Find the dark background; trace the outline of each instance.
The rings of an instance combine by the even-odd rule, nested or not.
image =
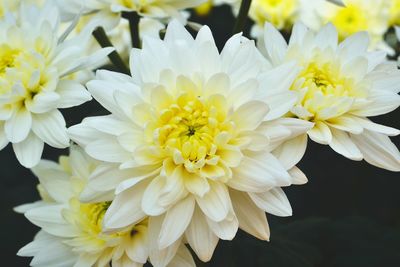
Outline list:
[[[307,152],[299,166],[308,175],[309,183],[302,186],[295,186],[285,189],[295,214],[289,218],[280,218],[269,215],[271,230],[271,242],[259,241],[240,231],[232,242],[220,242],[211,262],[200,266],[295,267],[395,267],[400,266],[400,181],[399,174],[376,168],[364,162],[354,162],[340,156],[327,147],[310,142]],[[2,266],[18,267],[29,265],[30,259],[19,258],[15,255],[19,248],[31,241],[38,229],[31,224],[22,216],[13,212],[12,207],[39,199],[36,189],[37,180],[30,171],[19,166],[10,145],[0,153],[0,227],[0,246]],[[227,7],[217,8],[208,18],[195,18],[202,23],[206,23],[211,27],[220,48],[229,37],[234,21]],[[98,107],[96,103],[92,102],[75,109],[64,111],[68,125],[76,124],[84,117],[92,114]],[[400,111],[398,110],[382,117],[373,120],[400,129]],[[57,160],[58,155],[68,153],[46,147],[44,158]],[[397,137],[392,139],[399,148],[400,141]]]

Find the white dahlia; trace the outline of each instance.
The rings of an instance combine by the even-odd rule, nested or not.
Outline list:
[[[64,148],[69,146],[69,138],[66,132],[66,122],[58,109],[71,107],[79,105],[91,99],[84,86],[73,80],[73,74],[80,70],[84,70],[89,67],[104,59],[112,49],[102,49],[89,56],[85,56],[85,45],[90,35],[87,31],[72,39],[65,40],[66,35],[61,35],[58,28],[59,24],[58,9],[49,3],[41,9],[33,6],[23,6],[15,17],[9,13],[6,18],[0,21],[0,150],[10,142],[19,161],[24,167],[33,167],[38,163],[42,154],[44,142],[56,148]]]
[[[311,31],[301,24],[295,25],[288,45],[281,35],[271,24],[266,24],[264,39],[266,56],[276,66],[295,60],[302,70],[289,90],[298,94],[298,101],[286,116],[303,119],[314,123],[314,127],[308,131],[308,136],[316,142],[328,145],[337,152],[352,160],[365,160],[373,165],[393,171],[400,171],[400,152],[387,136],[394,136],[400,134],[399,130],[374,123],[368,118],[388,113],[396,109],[400,104],[400,73],[395,63],[386,61],[386,53],[381,51],[368,52],[369,41],[368,34],[364,32],[356,33],[338,44],[338,34],[333,24],[328,24],[317,33]]]
[[[178,21],[169,24],[165,39],[145,37],[142,50],[134,49],[131,55],[131,67],[132,77],[107,71],[98,71],[96,80],[90,81],[87,85],[94,98],[110,111],[110,115],[85,119],[82,123],[69,129],[71,138],[83,146],[89,155],[96,159],[119,164],[124,173],[124,177],[110,176],[100,174],[89,181],[86,200],[90,200],[93,191],[108,191],[112,188],[116,189],[116,198],[104,216],[104,227],[112,232],[143,220],[144,215],[150,215],[149,223],[159,240],[153,245],[158,249],[175,250],[183,235],[203,262],[210,259],[219,238],[231,240],[239,227],[264,241],[270,237],[265,211],[280,216],[292,215],[290,205],[280,186],[307,182],[305,176],[295,165],[303,155],[305,150],[285,141],[305,132],[313,125],[308,122],[290,118],[278,119],[287,113],[297,98],[288,88],[299,71],[290,63],[271,70],[269,64],[259,53],[253,42],[238,35],[233,36],[219,54],[209,28],[204,25],[194,39]],[[153,264],[163,267],[168,258],[152,259]],[[269,96],[266,102],[259,99],[260,94]]]
[[[59,164],[49,161],[43,160],[32,170],[39,179],[40,183],[38,188],[43,200],[30,204],[26,204],[15,209],[19,212],[23,212],[30,221],[41,228],[34,240],[19,251],[18,256],[34,257],[30,266],[45,267],[69,267],[74,266],[89,267],[93,266],[102,267],[108,266],[119,267],[139,267],[146,263],[150,252],[149,247],[151,240],[147,218],[116,233],[104,233],[102,223],[104,215],[111,204],[113,193],[98,202],[92,203],[83,203],[80,199],[81,193],[91,175],[97,172],[107,172],[110,168],[86,156],[84,152],[77,148],[73,147],[69,157],[61,157]],[[176,256],[170,263],[169,267],[188,266],[195,266],[192,257],[186,247],[182,243]],[[187,265],[180,265],[183,261]]]

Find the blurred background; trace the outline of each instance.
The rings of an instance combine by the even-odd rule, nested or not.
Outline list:
[[[395,267],[400,266],[400,179],[399,174],[376,168],[364,162],[354,162],[340,156],[328,147],[310,142],[306,155],[299,165],[309,178],[309,183],[302,186],[295,186],[285,189],[293,208],[294,215],[289,218],[268,217],[271,229],[271,242],[259,241],[240,231],[233,242],[220,241],[212,261],[208,263],[199,263],[198,266],[231,267],[235,266],[264,267]],[[0,244],[3,266],[17,267],[29,266],[30,259],[17,257],[16,253],[23,246],[31,241],[38,229],[27,221],[23,216],[14,212],[13,207],[38,200],[39,196],[35,189],[38,181],[30,172],[19,165],[10,146],[0,152],[0,206],[1,213],[0,222]],[[211,26],[220,50],[229,37],[234,23],[234,19],[228,6],[215,8],[207,17],[195,16],[194,21]],[[99,110],[98,104],[93,101],[73,110],[64,110],[68,126],[78,123],[85,117],[92,115]],[[400,109],[382,118],[378,117],[373,121],[400,129]],[[62,154],[67,154],[67,150],[61,151],[46,147],[44,158],[55,160]],[[244,34],[249,37],[250,21]],[[391,139],[400,147],[400,138]]]

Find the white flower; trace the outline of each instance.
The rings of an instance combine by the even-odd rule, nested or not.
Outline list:
[[[377,124],[366,118],[388,113],[396,109],[400,104],[400,73],[395,63],[386,62],[386,53],[381,51],[368,52],[369,39],[367,33],[361,32],[351,36],[338,45],[338,33],[333,25],[328,24],[316,34],[301,24],[295,25],[290,41],[288,45],[280,34],[272,25],[268,24],[265,30],[264,40],[267,56],[276,67],[288,61],[295,60],[302,70],[291,87],[291,91],[298,93],[298,101],[287,116],[300,118],[315,123],[315,127],[308,132],[309,137],[318,143],[327,144],[337,152],[348,158],[355,160],[365,160],[373,165],[393,171],[400,171],[400,153],[388,136],[397,136],[400,132],[396,129]]]
[[[104,233],[102,227],[103,217],[111,202],[113,194],[95,203],[84,203],[80,201],[81,194],[90,176],[98,172],[111,174],[109,166],[100,164],[86,156],[80,149],[72,147],[70,157],[62,157],[59,164],[49,161],[42,160],[33,170],[40,182],[39,187],[43,200],[16,208],[18,212],[23,212],[30,221],[42,229],[32,242],[19,251],[17,255],[33,257],[31,266],[45,267],[56,266],[84,266],[88,267],[95,266],[101,267],[108,266],[111,262],[113,267],[142,266],[147,261],[149,253],[155,253],[149,251],[149,243],[152,237],[149,231],[148,222],[146,218],[136,224],[116,233]],[[181,245],[178,253],[169,266],[195,266],[190,253],[185,246]],[[178,265],[183,261],[187,261],[187,265]]]
[[[229,40],[220,55],[208,26],[202,27],[195,40],[177,20],[169,24],[164,40],[145,36],[142,50],[134,49],[131,56],[132,77],[107,71],[98,71],[96,80],[90,81],[87,85],[94,98],[113,114],[107,116],[87,118],[80,124],[69,129],[72,139],[82,145],[91,156],[102,161],[117,163],[126,174],[125,178],[100,175],[89,181],[88,189],[108,192],[112,183],[116,189],[116,198],[105,215],[105,227],[112,232],[142,220],[143,214],[150,215],[149,223],[159,240],[154,246],[158,249],[174,250],[184,236],[202,261],[209,261],[219,238],[231,240],[235,235],[238,227],[263,240],[269,239],[269,229],[264,211],[280,216],[291,216],[290,205],[284,193],[279,187],[307,182],[303,173],[294,166],[304,154],[304,150],[286,141],[305,132],[312,126],[309,122],[289,118],[279,119],[286,114],[297,99],[296,94],[287,90],[299,71],[290,63],[276,69],[270,69],[269,64],[259,53],[253,42],[236,35]],[[268,94],[268,105],[256,96]],[[165,258],[154,259],[150,254],[151,262],[166,262]]]
[[[59,20],[57,8],[49,4],[40,9],[33,6],[23,6],[15,18],[10,12],[0,23],[0,149],[4,148],[10,141],[13,145],[14,151],[20,163],[26,167],[31,167],[37,164],[41,158],[44,142],[56,148],[64,148],[69,146],[69,139],[66,133],[65,120],[58,109],[71,107],[79,105],[91,99],[90,95],[82,85],[71,79],[74,73],[92,66],[105,57],[112,49],[99,50],[91,56],[84,56],[85,45],[91,33],[86,32],[75,38],[64,40],[65,36],[59,37],[60,34],[58,30]]]
[[[390,16],[389,12],[391,0],[343,0],[344,7],[337,6],[329,3],[324,3],[315,8],[316,18],[319,22],[318,24],[310,25],[305,21],[306,25],[313,27],[314,30],[318,30],[330,21],[337,29],[339,34],[339,39],[343,40],[351,35],[360,31],[366,31],[371,39],[370,46],[371,49],[383,49],[390,53],[393,51],[386,45],[383,39],[385,34],[389,27],[389,22]]]
[[[326,9],[326,6],[334,6],[331,4],[326,2],[331,2],[340,5],[342,1],[334,0],[282,0],[278,1],[274,0],[252,0],[249,16],[255,23],[252,28],[251,34],[254,38],[262,35],[265,22],[268,22],[274,25],[277,29],[287,31],[289,32],[295,22],[302,22],[309,26],[316,25],[321,26],[321,19],[319,16],[319,9],[324,8]],[[233,5],[236,14],[239,9],[240,1],[230,0],[223,0],[225,3]]]
[[[182,23],[185,19],[183,14],[179,12],[187,8],[194,7],[200,5],[207,0],[127,0],[89,0],[85,1],[77,0],[56,0],[65,17],[70,19],[81,13],[86,14],[90,14],[93,18],[96,21],[107,30],[109,30],[117,26],[119,23],[122,12],[135,12],[144,17],[162,20],[167,19],[172,17],[180,19]]]

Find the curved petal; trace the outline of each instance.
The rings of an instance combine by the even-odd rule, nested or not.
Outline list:
[[[257,207],[246,193],[239,192],[231,189],[230,193],[232,198],[232,202],[235,213],[239,221],[240,228],[252,235],[262,240],[269,240],[270,232],[265,212]]]
[[[218,222],[224,220],[228,214],[230,205],[230,199],[228,191],[225,185],[221,183],[217,182],[209,181],[210,187],[210,191],[202,197],[196,197],[196,200],[199,206],[205,215],[214,221]]]
[[[36,135],[46,143],[53,147],[58,148],[65,148],[69,146],[69,142],[70,140],[67,134],[66,123],[62,114],[57,110],[55,110],[50,112],[41,114],[34,114],[33,117],[32,129]]]
[[[5,127],[4,125],[5,133],[6,135],[8,140],[13,143],[18,143],[23,141],[27,138],[29,133],[30,133],[32,125],[32,118],[31,113],[24,107],[14,112],[10,119],[5,122]]]
[[[286,217],[292,215],[292,210],[291,206],[287,197],[281,188],[277,187],[263,193],[249,193],[250,197],[257,206],[261,209],[269,213],[277,216]]]
[[[26,139],[22,142],[13,144],[13,149],[17,158],[22,165],[27,168],[31,168],[38,164],[40,160],[43,151],[44,145],[43,141],[38,138],[35,134],[31,133],[30,133]]]
[[[171,208],[167,212],[161,228],[159,239],[159,246],[161,250],[169,246],[179,239],[185,231],[191,221],[195,206],[195,199],[191,196],[189,196],[184,199],[180,201],[175,205]]]
[[[213,254],[219,239],[211,230],[207,224],[206,219],[205,221],[205,216],[198,207],[196,207],[191,221],[185,233],[185,236],[189,244],[199,258],[204,262],[211,260]]]

